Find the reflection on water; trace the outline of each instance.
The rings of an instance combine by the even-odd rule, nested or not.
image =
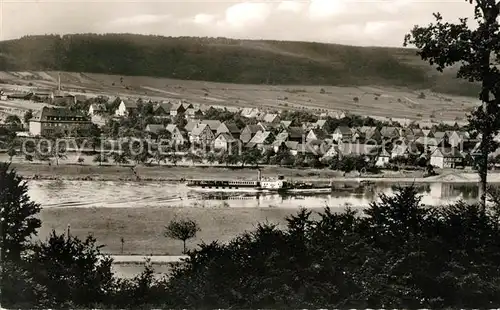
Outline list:
[[[357,207],[365,207],[382,193],[392,195],[399,185],[389,184],[377,184],[362,186],[358,184],[337,186],[331,193],[313,194],[289,194],[281,195],[277,194],[209,193],[202,193],[193,191],[182,184],[169,184],[157,182],[80,181],[53,181],[37,180],[28,182],[30,196],[44,207],[153,207],[174,206],[197,207],[306,207],[310,208],[327,206],[334,207],[342,207],[346,205]],[[447,204],[461,199],[470,201],[478,198],[478,186],[474,184],[466,184],[436,183],[434,184],[416,184],[417,188],[422,197],[422,203],[429,205]]]

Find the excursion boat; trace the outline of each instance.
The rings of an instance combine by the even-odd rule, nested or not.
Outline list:
[[[315,187],[311,184],[300,183],[289,183],[283,176],[279,176],[276,178],[271,178],[263,179],[260,170],[258,170],[258,178],[256,181],[240,180],[220,180],[198,179],[191,179],[186,181],[186,185],[194,190],[203,191],[236,192],[308,192],[331,191],[331,186]]]

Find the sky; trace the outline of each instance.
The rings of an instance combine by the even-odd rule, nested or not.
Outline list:
[[[235,1],[177,0],[134,1],[112,0],[103,1],[89,0],[51,0],[0,0],[1,19],[0,30],[0,40],[14,39],[27,35],[85,33],[126,33],[149,34],[169,36],[194,36],[225,37],[243,39],[262,39],[308,41],[366,46],[402,46],[404,36],[415,25],[425,25],[432,22],[432,12],[441,12],[446,20],[457,21],[459,17],[472,17],[473,7],[464,0],[421,1],[409,0],[316,0],[302,1],[294,0],[272,1]]]

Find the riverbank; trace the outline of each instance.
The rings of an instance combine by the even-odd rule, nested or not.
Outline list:
[[[248,167],[193,166],[138,166],[134,168],[130,166],[104,165],[103,166],[70,164],[52,165],[32,163],[12,163],[13,168],[26,179],[51,180],[111,181],[140,181],[177,182],[189,179],[220,179],[255,180],[257,176],[257,169]],[[474,171],[452,170],[441,171],[439,175],[431,177],[424,177],[422,170],[410,171],[388,171],[375,175],[360,175],[356,172],[345,175],[341,172],[324,169],[308,169],[288,168],[273,166],[260,167],[263,176],[273,177],[277,175],[282,175],[287,179],[307,182],[320,183],[338,182],[343,183],[366,181],[373,182],[404,183],[432,183],[437,182],[476,183],[480,180],[478,176]],[[488,182],[495,183],[500,183],[500,173],[491,172],[489,176]]]
[[[258,223],[274,223],[281,226],[286,225],[285,217],[297,213],[298,209],[287,209],[271,208],[267,209],[253,208],[241,209],[217,208],[150,207],[146,208],[43,208],[39,216],[42,222],[38,238],[46,239],[53,228],[59,233],[65,233],[70,224],[70,233],[82,239],[91,234],[97,239],[99,243],[104,245],[103,252],[115,255],[182,255],[182,242],[164,237],[164,227],[173,219],[188,218],[197,222],[201,229],[195,238],[188,241],[187,245],[190,249],[202,242],[210,243],[217,240],[225,242],[246,231],[253,231]],[[121,240],[122,236],[124,240],[122,254],[121,247]],[[313,215],[317,216],[317,211],[313,211]]]

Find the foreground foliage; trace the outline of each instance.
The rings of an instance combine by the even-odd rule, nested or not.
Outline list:
[[[500,306],[500,221],[500,191],[492,191],[492,206],[485,209],[481,205],[460,203],[437,208],[424,206],[414,187],[401,188],[392,196],[382,195],[361,213],[350,209],[337,214],[328,208],[319,213],[303,209],[295,215],[288,218],[285,228],[269,223],[261,224],[253,231],[241,235],[226,243],[215,242],[201,245],[196,249],[187,253],[189,257],[184,264],[178,264],[168,278],[156,279],[151,264],[147,263],[145,270],[134,279],[117,279],[112,272],[112,259],[102,254],[96,240],[90,236],[84,240],[53,232],[46,241],[34,243],[25,247],[16,259],[2,260],[1,301],[3,307],[16,308],[135,308],[141,307],[184,308],[406,308],[491,308]],[[18,191],[23,187],[5,176],[0,183],[2,192]],[[4,195],[6,208],[15,207],[16,195]],[[3,175],[16,174],[5,166],[6,171]]]

